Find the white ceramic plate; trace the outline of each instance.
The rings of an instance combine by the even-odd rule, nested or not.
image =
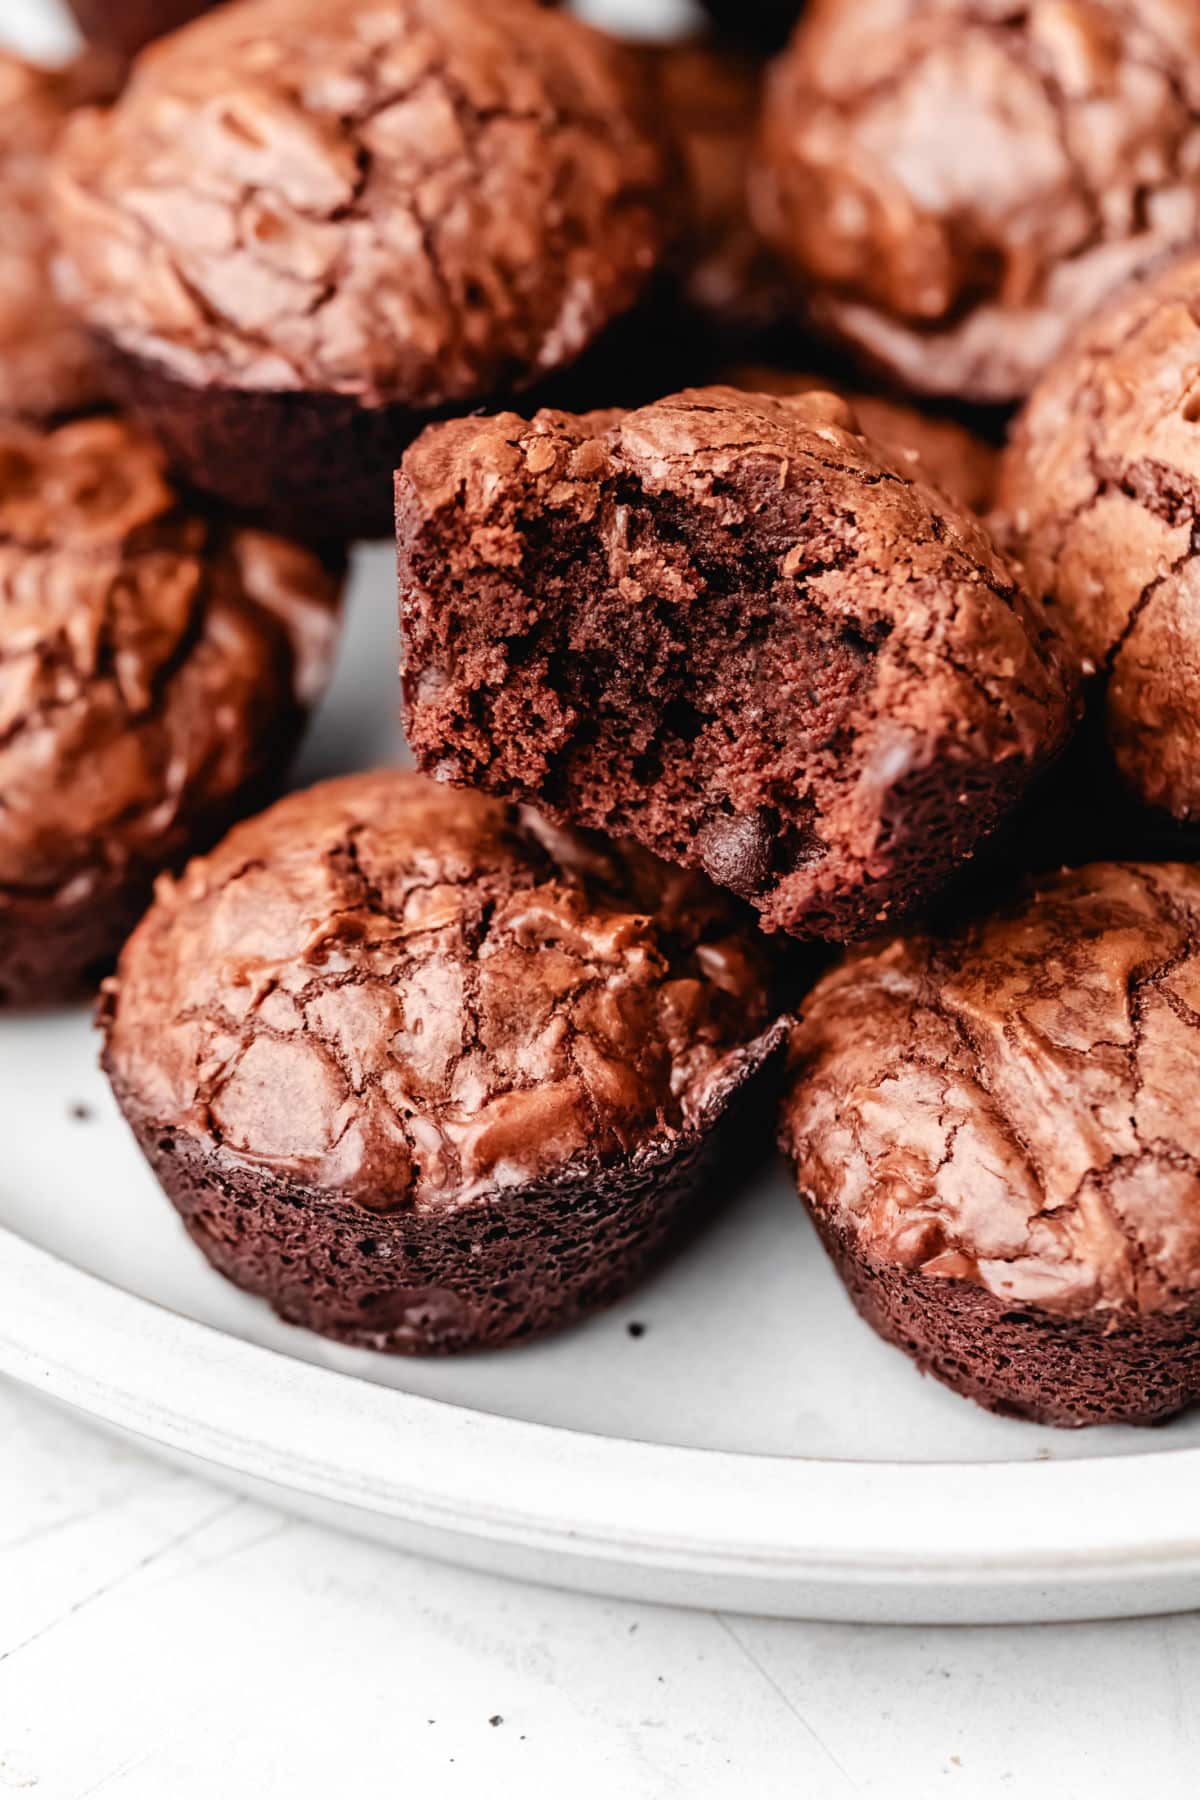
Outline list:
[[[84,1013],[6,1018],[0,1025],[0,1369],[85,1414],[227,1481],[385,1539],[504,1571],[602,1591],[787,1614],[885,1619],[1052,1618],[1171,1609],[1200,1601],[1200,1414],[1149,1434],[1120,1429],[1069,1435],[996,1420],[923,1378],[858,1322],[809,1231],[785,1176],[768,1158],[687,1252],[618,1308],[541,1345],[451,1361],[390,1360],[342,1350],[288,1327],[215,1276],[190,1244],[139,1158],[96,1068],[96,1041]],[[341,669],[297,771],[300,780],[396,757],[394,579],[389,549],[360,552]]]
[[[449,1362],[389,1361],[339,1349],[286,1327],[215,1277],[189,1243],[141,1162],[100,1078],[88,1017],[80,1013],[0,1022],[0,1370],[79,1412],[225,1481],[381,1538],[501,1571],[607,1592],[784,1614],[900,1620],[1046,1619],[1172,1609],[1200,1602],[1200,1413],[1154,1433],[1059,1434],[995,1420],[925,1380],[860,1325],[814,1242],[784,1176],[767,1162],[688,1252],[619,1308],[543,1345]],[[360,555],[341,672],[296,773],[301,781],[397,757],[392,554],[383,547]],[[4,0],[0,34],[50,54],[71,42],[56,0]],[[687,0],[587,0],[586,11],[649,29],[684,18]]]

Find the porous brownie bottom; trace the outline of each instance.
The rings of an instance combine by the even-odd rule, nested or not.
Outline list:
[[[816,1228],[859,1313],[878,1334],[905,1352],[923,1371],[994,1413],[1067,1428],[1114,1423],[1141,1425],[1159,1424],[1200,1398],[1200,1305],[1178,1312],[1134,1316],[1116,1313],[1075,1318],[1030,1311],[965,1281],[933,1277],[863,1258],[850,1236],[815,1218]]]
[[[726,1094],[713,1099],[717,1112],[744,1083],[718,1132],[705,1125],[661,1150],[587,1179],[528,1184],[489,1193],[485,1199],[438,1211],[374,1213],[327,1192],[313,1192],[265,1167],[257,1168],[138,1114],[114,1081],[114,1091],[142,1150],[193,1239],[214,1267],[235,1285],[269,1302],[282,1319],[350,1345],[390,1353],[449,1353],[497,1346],[556,1330],[617,1299],[696,1223],[721,1189],[722,1148],[757,1115],[763,1099],[752,1080],[780,1048],[783,1033],[777,1027],[744,1052]],[[769,1142],[765,1124],[754,1141]]]
[[[391,537],[394,532],[394,472],[411,440],[428,424],[472,409],[472,401],[417,412],[403,405],[366,406],[351,395],[311,391],[262,391],[189,383],[153,361],[128,354],[106,338],[96,338],[108,391],[161,442],[173,467],[188,483],[274,530],[310,542],[340,544],[354,540]],[[641,401],[660,392],[664,372],[678,376],[686,358],[679,343],[671,354],[660,350],[662,299],[612,323],[575,363],[549,374],[523,393],[527,406],[594,406]]]
[[[188,383],[158,364],[126,354],[103,338],[98,340],[108,384],[118,402],[138,418],[163,446],[173,467],[188,483],[276,530],[315,543],[390,536],[393,526],[393,471],[407,445],[429,418],[400,405],[368,407],[350,396],[326,392],[259,391]]]
[[[52,896],[0,895],[0,1007],[25,1008],[81,999],[96,988],[150,899],[152,877],[130,888],[86,898],[67,904]]]

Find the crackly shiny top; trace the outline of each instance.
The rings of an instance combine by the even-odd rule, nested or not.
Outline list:
[[[71,105],[81,93],[76,73],[38,68],[0,50],[0,414],[40,419],[83,409],[100,397],[100,381],[85,334],[53,297],[50,269],[54,248],[46,204],[50,157]]]
[[[900,463],[978,515],[987,515],[993,503],[999,472],[999,452],[988,442],[956,420],[882,394],[850,390],[843,395],[863,434],[888,451]],[[781,396],[831,391],[827,376],[768,366],[748,365],[731,369],[727,378],[730,385],[747,391]]]
[[[315,388],[421,408],[518,386],[573,359],[609,319],[633,303],[661,253],[664,157],[651,128],[636,116],[641,88],[635,59],[576,19],[514,0],[247,0],[208,15],[146,52],[115,109],[75,120],[60,160],[59,215],[68,255],[66,286],[91,324],[126,350],[154,358],[189,379],[272,390]]]
[[[819,316],[917,389],[995,400],[1018,398],[1051,360],[1067,332],[1122,281],[1166,251],[1187,247],[1200,235],[1200,9],[1188,0],[813,0],[769,84],[753,200],[760,226],[810,283]]]
[[[1041,380],[1015,429],[1003,462],[998,509],[1038,591],[1049,597],[1073,629],[1088,664],[1104,681],[1106,734],[1122,774],[1141,798],[1184,819],[1200,816],[1200,424],[1200,258],[1192,255],[1128,292],[1097,316]]]
[[[1200,868],[1184,865],[1100,864],[1052,877],[1010,910],[943,938],[892,939],[853,954],[814,989],[794,1036],[781,1139],[811,1204],[870,1259],[978,1284],[1004,1300],[1076,1315],[1099,1307],[1150,1310],[1194,1303],[1200,1280],[1200,1118],[1193,1100],[1200,1076]]]
[[[565,833],[477,794],[448,789],[409,772],[381,771],[339,779],[287,798],[160,888],[155,904],[126,947],[109,1000],[107,1064],[127,1109],[221,1146],[238,1160],[278,1168],[376,1209],[440,1208],[484,1192],[629,1158],[700,1127],[769,1014],[762,960],[735,912],[702,880]]]
[[[131,866],[159,867],[184,848],[193,821],[214,813],[267,762],[271,739],[320,688],[332,653],[338,584],[311,552],[256,531],[232,529],[189,512],[169,485],[158,451],[132,428],[112,418],[94,418],[47,431],[0,423],[0,909],[6,894],[50,893],[80,901]]]

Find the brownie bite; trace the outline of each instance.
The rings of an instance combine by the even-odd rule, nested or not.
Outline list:
[[[921,408],[889,395],[838,386],[837,390],[849,405],[863,433],[887,450],[901,464],[977,515],[988,515],[994,503],[999,476],[1000,451],[990,441],[955,418]],[[750,392],[784,395],[830,391],[834,386],[826,375],[753,365],[733,369],[725,376],[730,385]]]
[[[220,833],[241,812],[270,796],[332,660],[339,581],[311,551],[203,516],[181,500],[165,477],[159,451],[127,424],[99,417],[47,430],[0,423],[0,1004],[33,1004],[77,994],[99,977],[147,903],[155,875]]]
[[[1067,352],[1043,377],[1019,421],[1004,461],[998,508],[1037,590],[1051,600],[1069,625],[1094,678],[1103,734],[1126,785],[1140,801],[1182,820],[1200,820],[1200,433],[1200,258],[1193,255],[1127,292],[1085,327]]]
[[[689,391],[627,414],[476,418],[431,427],[406,455],[397,483],[404,700],[409,738],[421,767],[444,779],[534,801],[555,817],[632,838],[672,862],[698,867],[752,903],[765,926],[802,936],[853,937],[901,914],[933,890],[1019,798],[1066,736],[1074,709],[1065,657],[1044,615],[977,521],[861,434],[850,407],[831,393],[778,398],[715,388]]]
[[[862,1316],[929,1373],[993,1410],[1060,1425],[1160,1421],[1200,1396],[1200,1129],[1194,1099],[1200,1079],[1200,868],[1182,864],[1109,863],[1051,876],[1007,910],[940,937],[891,938],[853,953],[813,990],[792,1040],[781,1140],[816,1225]]]
[[[51,278],[54,241],[47,214],[46,192],[50,159],[71,108],[82,96],[79,70],[40,68],[0,49],[0,415],[41,421],[83,410],[97,403],[103,392],[99,365],[85,332],[53,297]]]
[[[387,531],[393,470],[402,447],[427,418],[530,386],[571,362],[639,298],[663,251],[667,158],[636,56],[569,15],[515,0],[243,0],[195,22],[142,58],[115,109],[75,120],[59,162],[58,211],[66,251],[65,288],[107,354],[118,393],[147,423],[191,482],[289,527],[333,539]]]
[[[155,38],[175,30],[208,9],[216,0],[66,0],[85,40],[99,48],[126,58],[131,57]]]
[[[759,226],[807,284],[814,319],[911,389],[990,402],[1019,400],[1055,355],[1070,330],[1124,280],[1200,237],[1200,12],[1191,0],[1158,0],[1134,7],[1125,0],[1039,0],[1017,7],[1000,0],[814,0],[770,77],[752,197]]]
[[[140,1145],[199,1246],[223,1275],[270,1302],[284,1318],[355,1345],[391,1352],[442,1352],[494,1345],[563,1325],[624,1291],[688,1217],[729,1106],[780,1043],[762,953],[740,911],[708,884],[631,852],[574,837],[484,796],[451,790],[404,771],[349,776],[288,797],[167,883],[127,946],[106,995],[104,1067]]]

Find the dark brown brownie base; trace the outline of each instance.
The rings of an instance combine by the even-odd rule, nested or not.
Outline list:
[[[152,40],[178,28],[214,5],[217,0],[68,0],[69,7],[83,35],[90,43],[131,56]]]
[[[1034,783],[1024,804],[1008,818],[923,913],[936,930],[953,930],[966,915],[992,910],[998,893],[1011,891],[1020,877],[1098,862],[1142,861],[1155,862],[1200,862],[1200,821],[1181,821],[1139,802],[1122,781],[1105,743],[1102,701],[1093,693],[1079,729],[1062,755]]]
[[[313,544],[387,538],[394,536],[394,473],[408,444],[430,422],[473,409],[469,402],[420,413],[401,405],[371,407],[336,393],[259,391],[189,384],[155,362],[130,356],[104,337],[96,338],[107,390],[164,448],[175,471],[191,485],[268,528]],[[684,373],[690,339],[669,325],[662,290],[657,290],[626,317],[616,319],[575,363],[547,375],[534,388],[523,388],[523,405],[587,408],[647,402]]]
[[[139,1115],[113,1084],[140,1147],[197,1245],[216,1269],[240,1288],[268,1301],[281,1318],[349,1345],[394,1354],[443,1354],[499,1346],[556,1330],[619,1298],[695,1223],[704,1205],[703,1179],[718,1169],[721,1150],[757,1107],[757,1078],[782,1046],[783,1028],[778,1026],[745,1051],[704,1127],[663,1153],[582,1179],[512,1188],[458,1207],[431,1213],[378,1214],[243,1162]]]
[[[274,530],[310,542],[337,542],[390,536],[393,524],[393,472],[408,442],[429,420],[402,406],[366,407],[350,396],[327,393],[255,391],[189,384],[157,364],[127,355],[104,340],[97,340],[111,394],[162,444],[174,469],[187,483]]]
[[[0,898],[0,1008],[31,1008],[83,999],[94,992],[150,900],[151,878],[134,887],[66,905],[54,897],[26,896]]]
[[[1015,1306],[968,1282],[930,1277],[893,1265],[880,1265],[864,1259],[848,1236],[815,1219],[818,1232],[859,1313],[878,1334],[903,1351],[925,1372],[993,1413],[1061,1427],[1113,1424],[1159,1424],[1200,1399],[1200,1305],[1170,1315],[1062,1317]]]

